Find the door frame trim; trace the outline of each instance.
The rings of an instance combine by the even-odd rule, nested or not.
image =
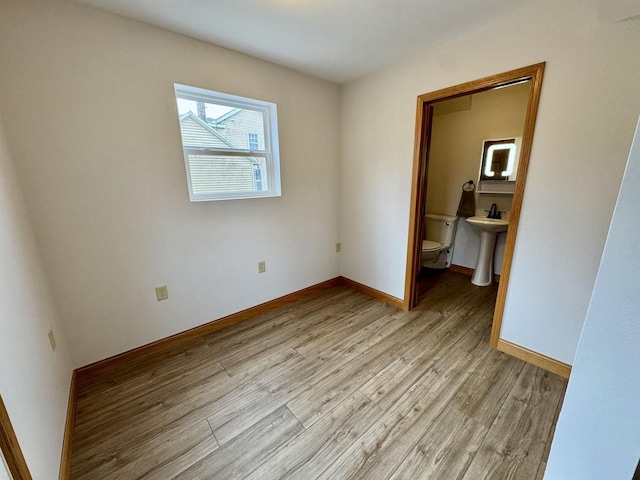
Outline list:
[[[533,139],[545,66],[545,62],[542,62],[421,95],[417,99],[412,182],[404,299],[403,309],[412,310],[418,304],[417,277],[420,268],[421,238],[424,219],[419,213],[426,200],[428,149],[431,135],[433,103],[444,100],[481,92],[527,80],[532,82],[529,96],[522,140],[520,160],[512,205],[499,286],[493,320],[490,344],[494,349],[498,345],[517,234]]]
[[[4,403],[0,395],[0,450],[1,450],[10,472],[14,480],[33,480],[30,473],[10,420]]]

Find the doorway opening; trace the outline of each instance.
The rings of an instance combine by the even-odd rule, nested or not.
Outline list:
[[[417,306],[419,299],[419,286],[423,260],[423,243],[425,239],[428,190],[429,160],[432,153],[432,146],[434,119],[434,110],[447,101],[457,99],[456,102],[447,102],[450,106],[457,103],[464,104],[465,99],[481,93],[513,86],[526,82],[529,84],[526,109],[521,137],[517,139],[519,154],[519,160],[517,164],[517,176],[510,178],[508,174],[503,175],[505,185],[500,185],[496,188],[510,188],[508,195],[511,200],[508,213],[508,225],[500,272],[500,276],[491,332],[491,346],[497,347],[499,338],[510,274],[525,186],[545,64],[539,63],[422,95],[417,98],[416,126],[408,245],[405,284],[404,306],[408,311]],[[480,143],[476,161],[479,167],[473,178],[464,178],[465,182],[472,180],[476,189],[492,170],[488,166],[484,175],[482,161],[486,152],[491,150]],[[492,192],[487,189],[487,193],[505,195],[506,192]],[[484,139],[496,142],[504,139]],[[479,200],[480,211],[483,205]],[[493,185],[489,180],[486,185]]]

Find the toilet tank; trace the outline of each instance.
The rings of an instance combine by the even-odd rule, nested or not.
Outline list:
[[[455,237],[457,227],[458,217],[431,213],[425,215],[426,235],[425,239],[447,245],[454,245]]]

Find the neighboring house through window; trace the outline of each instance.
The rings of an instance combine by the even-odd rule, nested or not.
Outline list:
[[[177,103],[189,193],[191,201],[198,201],[280,196],[280,180],[276,105],[272,103],[205,90],[198,88],[175,84],[174,88]]]

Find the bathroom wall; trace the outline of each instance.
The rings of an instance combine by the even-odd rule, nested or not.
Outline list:
[[[12,149],[61,318],[65,324],[74,365],[84,365],[318,283],[339,276],[338,232],[339,120],[339,86],[255,58],[92,8],[65,1],[2,0],[0,23],[0,105],[5,115],[7,140]],[[189,200],[173,86],[175,82],[277,103],[283,197],[194,203]],[[168,285],[169,299],[157,302],[154,286]],[[258,275],[258,261],[266,261],[266,272]]]
[[[539,62],[546,62],[538,116],[501,333],[501,338],[569,364],[573,362],[640,106],[640,56],[636,50],[640,40],[640,20],[608,15],[611,1],[603,2],[601,11],[591,0],[567,2],[539,0],[457,37],[424,46],[424,52],[342,87],[342,133],[340,231],[342,246],[340,265],[342,275],[397,297],[404,297],[417,95]],[[637,11],[637,2],[627,2],[628,12]]]
[[[455,215],[460,200],[462,184],[471,178],[477,184],[481,159],[483,140],[522,136],[530,88],[530,82],[475,94],[438,103],[434,107],[434,112],[428,177],[426,212]],[[475,269],[480,238],[479,232],[460,219],[458,223],[453,260],[453,264]],[[476,202],[477,214],[487,216],[483,209],[489,209],[492,203],[496,203],[499,210],[511,211],[512,195],[493,195],[476,193]],[[506,234],[499,234],[496,246],[494,269],[496,273],[500,273],[502,264]]]

